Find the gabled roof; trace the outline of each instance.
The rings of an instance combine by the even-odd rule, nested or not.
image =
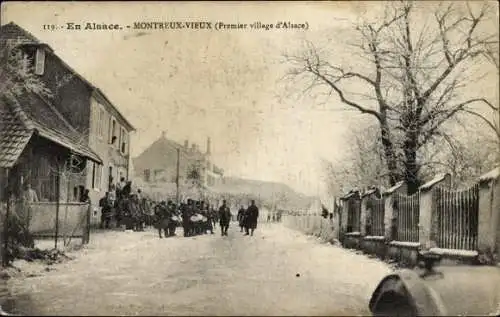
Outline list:
[[[11,167],[15,164],[31,137],[35,134],[96,162],[102,163],[100,157],[88,147],[85,140],[72,126],[67,123],[59,112],[46,101],[33,93],[24,92],[26,93],[16,102],[3,97],[0,101],[0,167]]]
[[[145,156],[149,157],[153,156],[159,160],[167,153],[180,149],[180,152],[184,159],[192,160],[203,159],[204,154],[200,152],[191,153],[191,150],[187,149],[182,145],[174,141],[169,139],[164,135],[161,136],[149,146],[138,156],[133,160],[139,160]]]
[[[135,129],[131,123],[127,120],[102,91],[102,90],[93,85],[93,84],[82,76],[71,67],[67,63],[54,53],[54,50],[49,46],[43,43],[34,36],[29,32],[13,22],[11,22],[0,27],[0,32],[2,38],[9,39],[16,39],[27,42],[25,44],[34,44],[43,45],[49,48],[50,52],[58,59],[60,63],[72,73],[80,80],[101,99],[116,111],[121,120],[125,123],[129,131],[135,131]]]

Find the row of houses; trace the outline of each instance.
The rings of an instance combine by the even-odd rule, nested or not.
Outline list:
[[[108,97],[101,90],[79,74],[57,55],[53,49],[13,22],[0,26],[0,42],[3,46],[15,43],[22,51],[26,59],[32,62],[32,69],[54,96],[50,99],[36,93],[26,91],[17,102],[4,98],[0,99],[0,185],[2,189],[8,188],[16,195],[20,194],[24,185],[29,184],[36,192],[41,202],[68,201],[78,201],[84,190],[89,188],[91,200],[95,205],[113,183],[129,177],[130,147],[130,135],[135,129]],[[0,196],[4,202],[6,193],[3,189]]]

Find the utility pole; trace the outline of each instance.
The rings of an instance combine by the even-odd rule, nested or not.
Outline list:
[[[181,149],[177,148],[177,160],[176,177],[176,202],[178,207],[179,205],[179,184],[180,180],[179,176],[180,170],[180,150]]]

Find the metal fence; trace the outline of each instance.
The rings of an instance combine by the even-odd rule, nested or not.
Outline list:
[[[352,232],[360,232],[361,224],[361,200],[356,198],[350,198],[346,203],[348,204],[347,207],[348,208],[347,213],[347,233]]]
[[[436,188],[434,194],[434,198],[437,203],[434,214],[434,218],[436,234],[436,242],[438,247],[448,249],[477,250],[478,226],[479,196],[479,185],[476,184],[466,190],[458,191],[452,191],[442,188]]]
[[[381,198],[381,199],[374,198],[369,201],[368,209],[370,209],[370,219],[369,223],[371,222],[367,229],[367,235],[384,236],[385,232],[384,217],[385,219],[385,199]]]
[[[395,206],[394,206],[397,211],[397,230],[396,239],[397,241],[414,242],[419,242],[419,221],[420,207],[419,209],[420,196],[419,192],[409,196],[400,193],[395,195]]]

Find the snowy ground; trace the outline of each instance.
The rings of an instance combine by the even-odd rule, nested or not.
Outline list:
[[[11,291],[18,299],[15,309],[18,313],[49,315],[331,315],[367,315],[368,300],[377,283],[390,270],[385,264],[334,246],[322,244],[311,238],[277,224],[261,224],[254,237],[243,236],[232,224],[228,237],[222,237],[218,234],[186,238],[180,236],[159,240],[154,231],[141,232],[107,232],[93,235],[91,243],[87,249],[78,251],[76,259],[56,266],[52,270],[33,277],[22,279],[15,278],[10,281]]]

